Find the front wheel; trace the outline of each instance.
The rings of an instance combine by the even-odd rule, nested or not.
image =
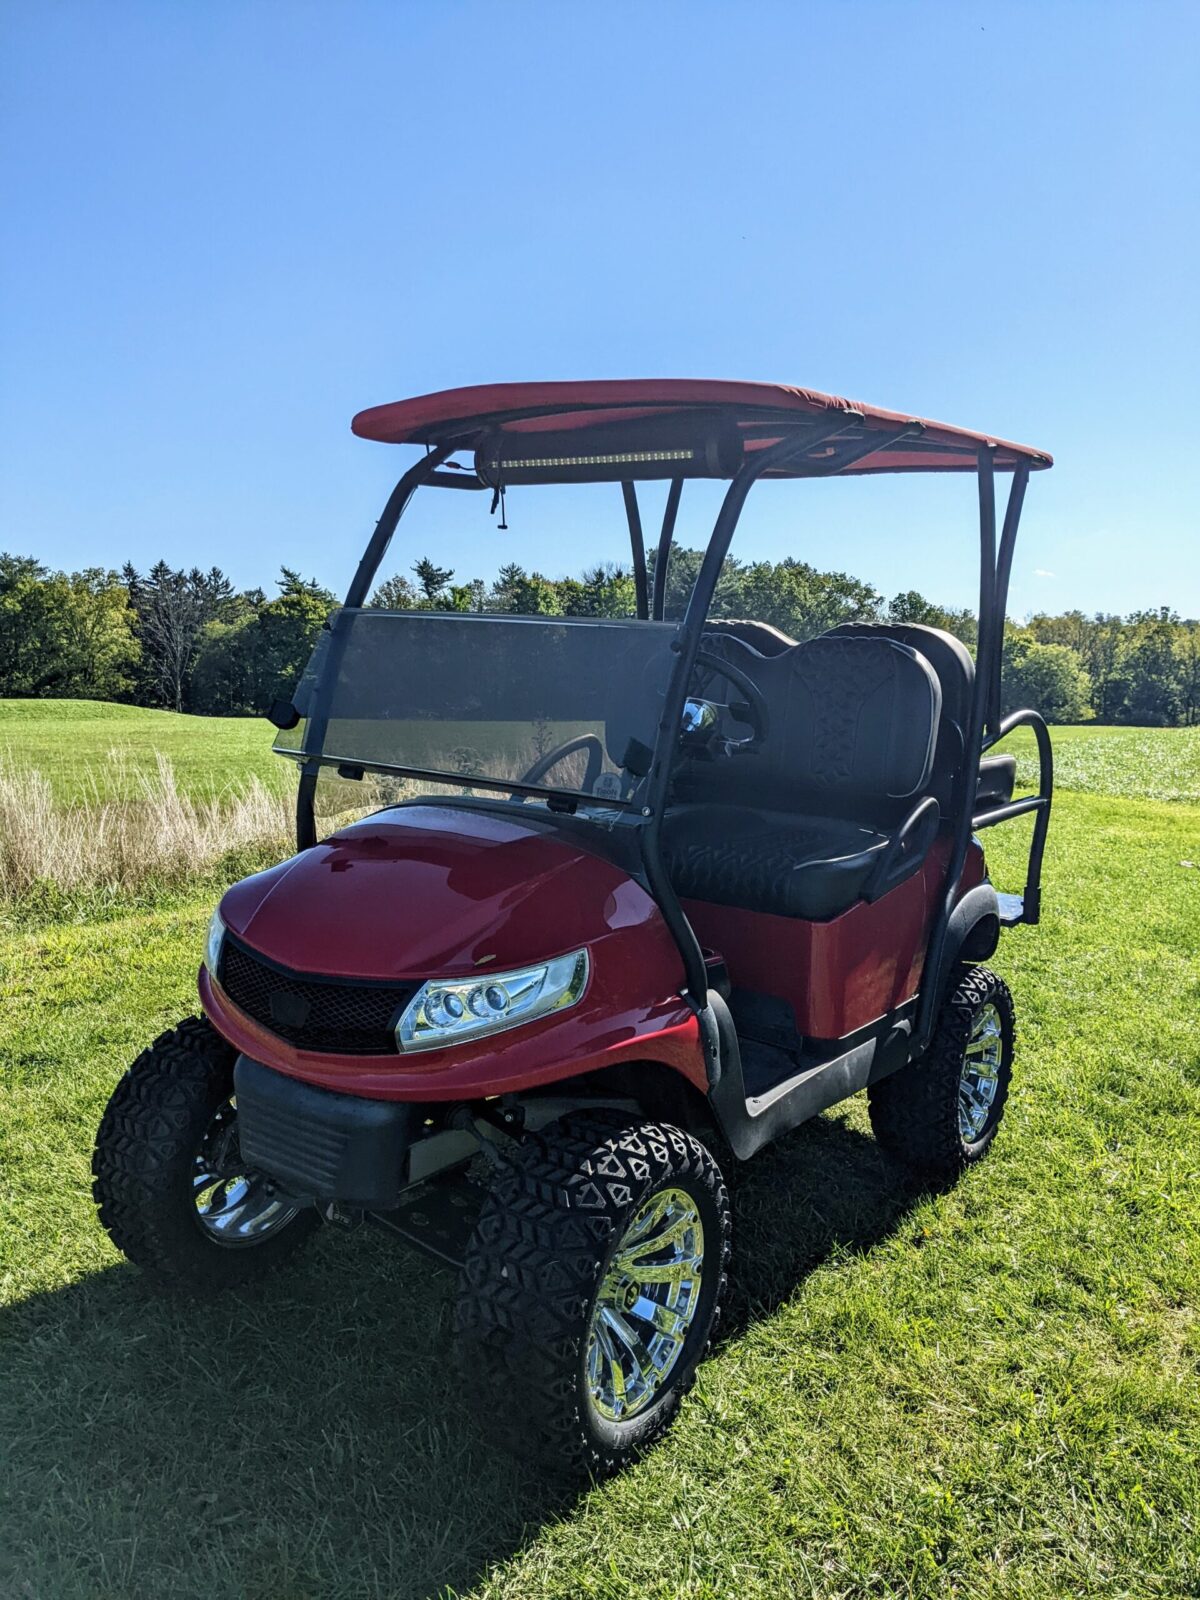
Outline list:
[[[1003,979],[985,966],[966,968],[943,1004],[927,1053],[868,1089],[869,1114],[878,1143],[919,1172],[941,1179],[952,1179],[983,1158],[994,1138],[1004,1112],[1010,1086],[1016,1030],[1012,996]]]
[[[319,1223],[315,1212],[290,1206],[263,1175],[243,1170],[238,1144],[233,1081],[234,1052],[204,1018],[192,1017],[162,1036],[131,1065],[114,1091],[99,1127],[93,1159],[93,1193],[102,1223],[118,1248],[164,1287],[194,1292],[217,1289],[258,1279],[292,1253]]]
[[[545,1129],[538,1140],[519,1150],[499,1174],[481,1214],[465,1260],[456,1319],[464,1377],[478,1412],[496,1443],[547,1465],[600,1475],[616,1470],[645,1450],[669,1425],[710,1341],[725,1284],[730,1234],[728,1195],[719,1168],[703,1145],[678,1128],[651,1122],[624,1128],[591,1115],[575,1115]]]

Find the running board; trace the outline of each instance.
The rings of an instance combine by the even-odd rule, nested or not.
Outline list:
[[[708,995],[721,1050],[717,1077],[709,1092],[709,1100],[721,1130],[738,1159],[748,1159],[770,1141],[898,1069],[906,1062],[912,1031],[912,1020],[899,1021],[887,1030],[826,1061],[800,1065],[794,1075],[778,1083],[758,1096],[746,1097],[740,1047],[729,1008],[714,990]]]
[[[1014,926],[1024,921],[1025,917],[1024,896],[1008,893],[998,893],[997,897],[1000,922],[1002,926]]]
[[[1040,906],[1041,892],[1039,887],[1031,891],[1027,886],[1025,893],[1020,895],[1001,893],[997,895],[999,918],[1002,927],[1008,927],[1022,924],[1035,925],[1040,921]]]

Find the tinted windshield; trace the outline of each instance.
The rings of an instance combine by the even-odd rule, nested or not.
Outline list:
[[[626,620],[556,619],[435,612],[397,612],[343,609],[331,619],[294,698],[302,723],[278,736],[275,748],[285,754],[319,754],[328,761],[411,774],[443,777],[459,785],[525,783],[528,787],[628,803],[648,769],[672,664],[676,624]]]

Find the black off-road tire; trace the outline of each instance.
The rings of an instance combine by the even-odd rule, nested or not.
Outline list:
[[[928,1051],[924,1055],[868,1089],[869,1116],[879,1144],[919,1174],[949,1182],[986,1155],[1002,1119],[1010,1087],[1016,1034],[1015,1012],[1011,993],[1002,978],[984,966],[965,967],[943,1004]],[[997,1085],[987,1120],[977,1137],[965,1140],[959,1126],[959,1086],[968,1042],[977,1017],[988,1004],[995,1007],[1001,1025],[1001,1055]]]
[[[532,1459],[545,1470],[602,1478],[643,1453],[668,1428],[712,1339],[726,1282],[730,1235],[729,1201],[723,1176],[709,1151],[692,1136],[671,1125],[648,1122],[626,1127],[602,1114],[574,1114],[518,1148],[497,1176],[478,1220],[464,1263],[455,1320],[464,1385],[489,1439],[513,1453]],[[607,1420],[594,1407],[586,1381],[585,1354],[593,1308],[611,1258],[636,1212],[656,1191],[680,1188],[695,1202],[704,1230],[704,1262],[695,1316],[675,1365],[651,1405],[624,1421]]]
[[[119,1250],[145,1271],[156,1287],[178,1292],[205,1293],[260,1279],[294,1253],[320,1223],[314,1211],[301,1211],[285,1226],[254,1244],[224,1246],[205,1231],[198,1219],[192,1193],[193,1164],[215,1115],[233,1093],[234,1052],[204,1017],[191,1017],[163,1034],[135,1060],[116,1086],[99,1127],[93,1158],[93,1194],[102,1223]]]

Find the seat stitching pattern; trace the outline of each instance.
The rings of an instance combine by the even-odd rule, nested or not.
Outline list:
[[[762,660],[760,653],[734,635],[725,633],[705,632],[702,637],[700,649],[708,654],[753,674],[753,664]],[[706,695],[719,676],[714,669],[700,662],[696,667],[693,679],[693,692]]]
[[[809,777],[814,786],[827,789],[851,784],[855,777],[854,767],[860,713],[867,699],[885,683],[895,679],[895,663],[891,656],[856,648],[857,641],[822,639],[811,642],[795,656],[794,671],[811,696],[817,717],[812,732],[813,761]]]
[[[832,840],[827,828],[788,826],[718,840],[682,841],[675,839],[667,841],[669,871],[678,893],[703,899],[730,895],[738,904],[756,904],[768,909],[791,910],[801,871],[806,865],[845,858],[853,859],[878,849],[885,841],[878,835],[861,829],[853,845]]]

